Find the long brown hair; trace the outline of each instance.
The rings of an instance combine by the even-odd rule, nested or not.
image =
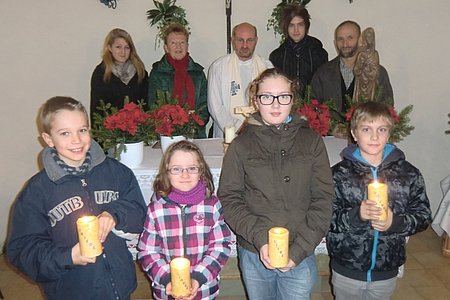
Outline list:
[[[102,52],[102,59],[105,66],[105,71],[103,77],[103,81],[108,82],[111,77],[114,60],[110,51],[109,48],[114,42],[118,38],[122,38],[126,41],[130,48],[130,55],[129,59],[136,69],[138,76],[138,82],[141,83],[145,75],[145,68],[144,64],[138,55],[135,46],[129,33],[124,30],[119,28],[115,28],[109,32],[105,39]]]
[[[180,141],[169,146],[164,153],[163,157],[160,162],[159,171],[154,181],[153,185],[153,189],[158,195],[163,197],[167,196],[170,192],[172,188],[169,178],[169,167],[170,161],[175,151],[181,151],[195,154],[197,158],[200,170],[199,169],[200,177],[206,187],[207,191],[206,198],[209,198],[214,191],[213,177],[201,151],[198,146],[191,142],[183,140],[185,141]]]

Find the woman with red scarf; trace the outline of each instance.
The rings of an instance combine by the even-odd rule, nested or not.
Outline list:
[[[165,54],[160,61],[154,63],[149,78],[148,101],[150,106],[155,103],[158,90],[169,91],[174,97],[178,99],[180,105],[184,106],[187,105],[191,110],[195,110],[205,124],[208,122],[209,116],[207,105],[207,82],[206,77],[203,71],[204,68],[193,60],[189,55],[188,50],[188,41],[189,33],[184,27],[178,24],[171,24],[166,30],[164,36],[164,46]],[[194,138],[206,138],[206,132],[203,127]]]

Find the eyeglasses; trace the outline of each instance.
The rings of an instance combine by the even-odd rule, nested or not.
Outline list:
[[[179,167],[175,167],[169,168],[169,173],[173,175],[180,175],[184,172],[182,171],[187,171],[188,174],[198,174],[200,169],[198,166],[188,166],[190,167],[183,168]]]
[[[268,94],[261,94],[256,96],[262,105],[272,105],[275,100],[276,99],[280,105],[289,105],[291,102],[293,98],[293,95],[291,94],[272,95]]]

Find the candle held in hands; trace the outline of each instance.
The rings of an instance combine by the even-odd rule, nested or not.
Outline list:
[[[387,184],[381,183],[377,182],[379,181],[373,181],[375,182],[369,184],[368,187],[368,199],[377,202],[376,206],[382,209],[382,213],[379,218],[379,220],[383,220],[383,221],[387,219],[388,205],[388,191]]]
[[[100,255],[103,251],[101,242],[100,242],[98,234],[99,228],[98,218],[95,216],[86,216],[78,219],[76,223],[77,224],[77,228],[80,247],[81,255],[87,257],[91,258]]]
[[[288,254],[289,246],[289,232],[286,228],[280,227],[274,227],[269,230],[269,254],[270,262],[273,267],[280,268],[286,267],[288,263],[289,258]]]
[[[190,261],[186,258],[182,257],[178,257],[173,259],[170,263],[171,281],[172,292],[172,296],[176,298],[189,295],[191,286],[190,271]]]

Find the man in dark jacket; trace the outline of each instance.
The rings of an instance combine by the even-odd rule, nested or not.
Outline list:
[[[354,90],[354,77],[353,70],[358,54],[358,45],[361,33],[360,25],[353,21],[347,20],[338,25],[335,31],[335,38],[334,43],[338,53],[337,57],[319,67],[313,77],[311,82],[312,90],[312,97],[321,101],[326,101],[332,99],[335,103],[337,110],[345,113],[349,108],[349,104],[346,100],[347,96],[352,98]],[[393,92],[387,71],[383,66],[379,65],[379,73],[377,83],[377,87],[381,89],[382,94],[380,100],[393,99]]]
[[[284,7],[282,13],[281,26],[285,39],[281,45],[271,53],[269,58],[275,67],[282,70],[293,79],[297,79],[301,84],[303,90],[306,85],[310,84],[312,78],[317,68],[328,61],[328,53],[323,47],[321,41],[314,37],[308,35],[310,24],[310,16],[306,8],[296,4],[289,4]]]

